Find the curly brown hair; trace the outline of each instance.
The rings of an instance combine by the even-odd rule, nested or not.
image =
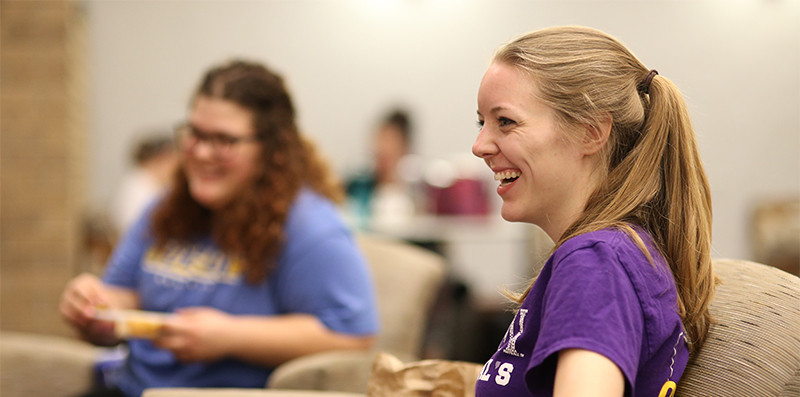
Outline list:
[[[191,196],[185,171],[181,168],[177,173],[174,188],[153,212],[152,226],[156,247],[162,250],[170,240],[189,241],[209,234],[225,253],[244,259],[245,264],[244,275],[248,283],[256,283],[268,277],[274,267],[284,236],[283,231],[288,212],[300,189],[306,186],[340,204],[344,196],[340,183],[328,169],[324,160],[318,155],[313,144],[301,135],[296,125],[294,105],[281,77],[261,64],[238,60],[209,69],[195,93],[192,103],[199,97],[216,98],[231,101],[252,112],[254,129],[261,147],[261,166],[250,187],[237,194],[236,198],[219,210],[212,211],[204,207]]]

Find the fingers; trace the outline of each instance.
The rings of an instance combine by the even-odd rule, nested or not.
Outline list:
[[[178,342],[179,338],[177,338],[166,330],[166,328],[162,328],[162,329],[158,336],[153,339],[153,344],[158,347],[164,349],[169,350],[173,350],[177,349],[179,345]]]
[[[59,306],[62,317],[68,322],[78,327],[82,328],[87,327],[95,314],[95,307],[106,305],[105,293],[102,284],[98,278],[89,274],[84,274],[77,277],[70,282],[65,289]]]
[[[216,360],[219,358],[210,351],[209,341],[203,341],[202,336],[202,325],[193,317],[203,312],[192,309],[182,310],[182,311],[165,323],[158,337],[154,340],[154,344],[159,347],[171,351],[179,361],[187,363],[192,362],[207,362]]]
[[[86,340],[101,346],[113,346],[119,343],[119,339],[116,337],[115,330],[115,326],[114,322],[102,320],[90,320],[88,324],[81,330],[81,336]]]
[[[161,328],[158,335],[153,341],[156,346],[173,351],[184,348],[188,343],[188,339],[189,333],[187,327],[183,325],[177,315],[170,320],[165,322]]]
[[[215,312],[218,310],[207,307],[197,306],[192,307],[187,307],[179,308],[175,310],[176,318],[182,319],[187,322],[193,318],[200,318],[204,313]]]
[[[199,357],[195,353],[195,349],[192,348],[191,338],[186,334],[173,327],[165,326],[162,330],[158,337],[153,340],[154,345],[160,348],[171,351],[178,361],[189,362],[199,361]]]

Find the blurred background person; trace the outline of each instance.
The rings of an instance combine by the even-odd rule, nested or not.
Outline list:
[[[412,154],[412,127],[409,114],[403,109],[398,108],[390,111],[380,122],[372,137],[372,168],[351,177],[347,184],[347,192],[350,202],[349,207],[359,226],[363,227],[373,222],[390,224],[403,221],[413,216],[417,208],[413,183],[415,162]]]
[[[272,368],[295,357],[326,350],[369,348],[378,327],[374,294],[365,260],[339,215],[335,203],[342,201],[343,191],[296,125],[295,110],[282,78],[258,63],[235,61],[209,70],[192,99],[189,119],[177,129],[180,164],[174,189],[133,226],[118,244],[101,280],[90,274],[79,275],[66,286],[60,306],[62,316],[86,341],[108,347],[121,343],[112,323],[100,317],[101,309],[138,309],[170,314],[153,339],[128,339],[129,353],[113,387],[99,390],[93,395],[137,397],[149,387],[264,387]]]
[[[171,185],[177,165],[178,156],[174,146],[172,134],[167,132],[160,132],[141,139],[133,150],[132,162],[134,166],[123,178],[114,199],[111,215],[118,236],[123,233],[142,215],[142,211],[158,197],[166,192]]]

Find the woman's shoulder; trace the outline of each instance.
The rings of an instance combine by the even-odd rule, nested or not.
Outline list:
[[[336,204],[326,197],[311,189],[306,187],[301,189],[296,196],[289,214],[291,216],[297,213],[302,214],[308,212],[328,213],[333,212],[337,212]]]
[[[666,265],[659,251],[655,246],[649,233],[638,227],[632,227],[629,231],[619,228],[607,228],[578,235],[564,242],[554,253],[554,259],[564,258],[579,250],[592,250],[605,253],[610,255],[624,266],[638,266],[644,264],[651,269],[653,264]],[[643,250],[640,244],[644,244],[650,257]],[[640,242],[635,241],[636,237],[640,238]]]
[[[305,234],[312,232],[322,233],[334,231],[346,230],[346,226],[341,217],[340,212],[336,204],[326,197],[316,192],[309,188],[302,188],[296,197],[287,217],[285,228],[287,235],[297,232],[301,232]]]
[[[579,249],[592,247],[601,244],[608,247],[616,249],[627,249],[634,248],[638,250],[638,248],[630,235],[626,231],[619,228],[607,228],[581,234],[571,238],[563,243],[556,251],[569,252]],[[641,238],[649,240],[649,235],[640,230],[635,230]]]
[[[639,236],[648,249],[649,258],[627,231],[614,228],[604,229],[579,235],[563,243],[553,254],[553,269],[559,269],[558,274],[570,274],[576,271],[590,273],[614,271],[627,277],[643,305],[650,307],[656,301],[662,306],[673,308],[676,294],[673,275],[665,259],[653,245],[648,233],[640,228],[634,227],[633,232]]]
[[[283,253],[284,257],[295,257],[319,249],[329,249],[333,247],[344,252],[354,252],[355,244],[351,231],[346,225],[335,203],[310,189],[303,189],[295,199],[284,226],[284,242]]]

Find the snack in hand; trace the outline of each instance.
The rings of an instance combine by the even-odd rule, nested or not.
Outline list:
[[[97,318],[113,321],[115,323],[114,330],[117,337],[124,339],[153,339],[157,337],[162,330],[165,323],[168,319],[168,314],[163,313],[137,310],[98,310]]]

